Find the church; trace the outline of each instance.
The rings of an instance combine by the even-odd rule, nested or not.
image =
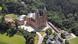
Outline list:
[[[33,27],[35,29],[41,29],[45,27],[46,27],[46,23],[48,18],[45,12],[40,10],[41,11],[39,11],[32,13],[28,13],[28,15],[21,15],[19,19],[19,21],[21,22],[20,25],[21,23],[26,25],[29,26]]]

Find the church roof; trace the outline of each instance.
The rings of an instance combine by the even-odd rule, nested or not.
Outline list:
[[[28,16],[26,17],[36,19],[36,13],[28,13]]]
[[[26,15],[23,15],[19,16],[18,20],[20,21],[25,20],[23,19],[27,16]]]

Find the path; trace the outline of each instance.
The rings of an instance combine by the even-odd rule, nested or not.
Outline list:
[[[38,32],[35,33],[39,36],[37,37],[39,37],[38,44],[42,44],[42,42],[44,38],[44,37],[46,34],[43,35],[43,36]]]

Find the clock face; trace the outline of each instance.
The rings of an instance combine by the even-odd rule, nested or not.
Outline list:
[[[78,4],[78,0],[68,0],[72,3]]]

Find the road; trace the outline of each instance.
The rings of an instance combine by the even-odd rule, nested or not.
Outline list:
[[[42,29],[45,30],[50,27],[53,29],[51,30],[55,30],[58,34],[59,31],[52,23],[48,22],[46,23],[48,24],[46,28]],[[33,28],[29,26],[21,25],[20,27],[23,29],[28,31],[29,32],[36,30],[34,29]],[[38,32],[35,33],[38,35],[39,41],[38,39],[38,44],[42,44],[42,42],[46,34],[43,35],[43,36]]]
[[[35,33],[39,36],[37,37],[39,37],[38,44],[42,44],[42,42],[46,34],[43,35],[43,36],[38,32]]]
[[[38,32],[35,33],[39,36],[37,37],[39,37],[38,44],[42,44],[42,42],[44,38],[44,37],[46,34],[43,35],[43,36]],[[52,24],[53,23],[47,22],[48,26],[47,24],[47,28],[50,27],[51,27],[53,31],[53,28],[58,34],[59,30]]]
[[[38,36],[39,37],[38,44],[41,44],[43,40],[43,38],[39,32],[36,32],[36,33]]]

